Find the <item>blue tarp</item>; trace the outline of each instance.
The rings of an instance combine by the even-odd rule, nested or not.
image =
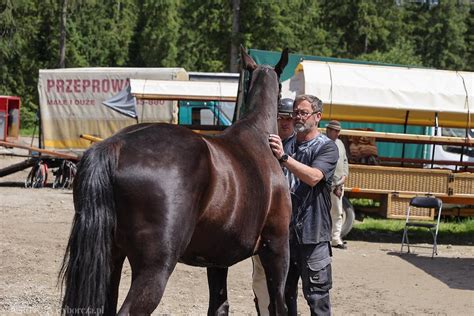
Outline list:
[[[131,89],[129,84],[124,89],[114,96],[107,100],[101,103],[106,106],[122,114],[133,118],[137,118],[136,105],[136,99],[131,93]]]

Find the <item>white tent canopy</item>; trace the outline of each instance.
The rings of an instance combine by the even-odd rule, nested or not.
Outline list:
[[[302,61],[295,71],[295,75],[284,87],[288,90],[282,94],[289,96],[303,93],[317,95],[324,103],[324,118],[345,121],[403,124],[415,125],[434,126],[436,113],[438,114],[439,126],[459,127],[464,128],[472,126],[473,116],[472,112],[474,92],[474,73],[414,68],[311,61]]]
[[[200,101],[202,100],[227,101],[236,102],[238,87],[238,82],[214,81],[180,81],[158,80],[149,80],[131,79],[130,82],[132,95],[138,98],[145,99],[176,100],[186,100]]]

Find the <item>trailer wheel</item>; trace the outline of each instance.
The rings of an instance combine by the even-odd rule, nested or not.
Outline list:
[[[60,166],[54,173],[55,177],[53,185],[53,188],[62,189],[71,189],[73,180],[76,173],[77,169],[76,165],[72,162],[67,160],[63,160]]]
[[[344,197],[343,198],[343,213],[342,218],[343,216],[343,221],[341,231],[341,237],[345,236],[349,233],[352,228],[355,217],[355,214],[354,209],[348,198]]]
[[[47,164],[43,161],[42,160],[38,160],[38,161],[32,168],[26,179],[25,183],[25,187],[28,188],[41,188],[45,186],[47,182],[48,174],[48,168]]]

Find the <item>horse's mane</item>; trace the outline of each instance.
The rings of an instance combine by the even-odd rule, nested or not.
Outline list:
[[[260,65],[251,73],[251,77],[249,80],[249,88],[247,96],[245,99],[245,107],[247,110],[237,122],[230,127],[230,129],[238,128],[240,125],[255,124],[264,124],[261,122],[272,121],[276,124],[277,105],[279,92],[278,75],[270,65]]]

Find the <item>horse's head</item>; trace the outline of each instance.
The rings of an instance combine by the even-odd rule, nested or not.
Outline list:
[[[248,55],[244,47],[242,45],[241,47],[241,54],[243,61],[243,67],[251,73],[253,73],[259,67],[252,58],[252,57]],[[288,48],[285,48],[282,53],[279,62],[275,65],[274,70],[278,77],[278,79],[286,66],[288,62]],[[261,66],[264,67],[266,66]]]
[[[277,107],[280,96],[280,90],[281,86],[279,82],[280,76],[288,62],[288,48],[284,49],[281,55],[279,62],[273,67],[265,65],[257,65],[255,61],[247,53],[241,45],[242,66],[250,73],[250,81],[246,99],[246,103],[248,111],[246,116],[250,119],[256,120],[255,123],[266,125],[272,133],[276,127]]]

